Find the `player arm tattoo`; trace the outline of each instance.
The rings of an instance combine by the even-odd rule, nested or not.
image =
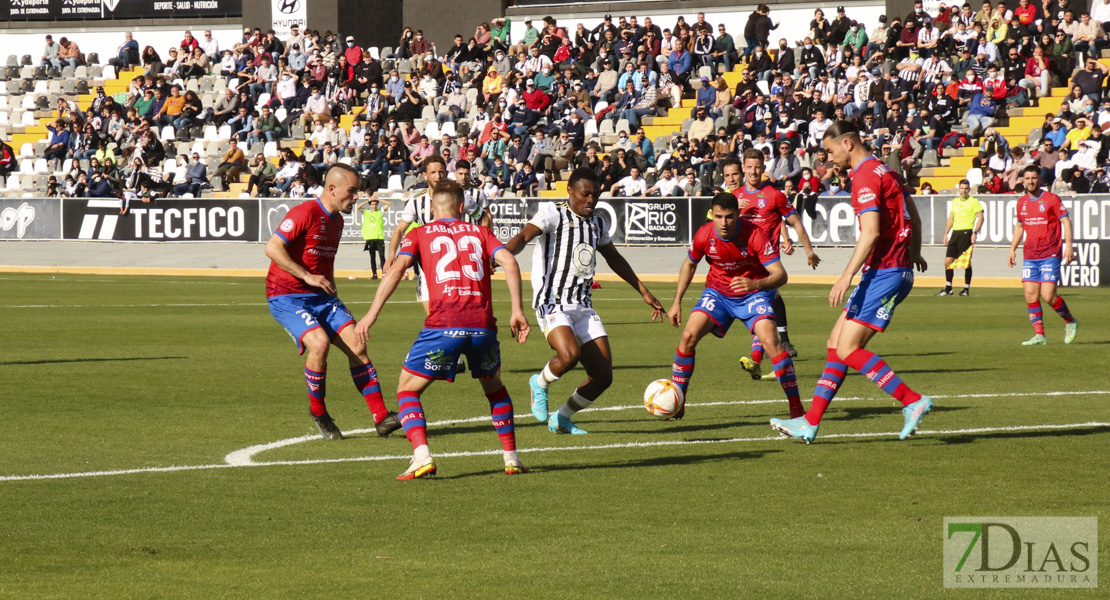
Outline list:
[[[295,262],[288,253],[285,240],[275,234],[270,239],[267,243],[265,249],[265,255],[269,258],[282,269],[291,275],[299,279],[304,280],[306,276],[311,275],[305,268]]]

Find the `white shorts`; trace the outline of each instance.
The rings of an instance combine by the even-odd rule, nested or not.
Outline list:
[[[553,329],[562,326],[570,327],[580,344],[584,344],[596,339],[608,336],[605,328],[598,314],[592,308],[578,307],[566,307],[555,305],[544,305],[536,310],[537,321],[546,337]]]

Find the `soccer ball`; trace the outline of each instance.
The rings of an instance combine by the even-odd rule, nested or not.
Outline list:
[[[644,394],[644,404],[647,411],[654,417],[666,420],[674,417],[682,411],[685,400],[683,391],[670,379],[661,379],[651,382],[647,387]]]

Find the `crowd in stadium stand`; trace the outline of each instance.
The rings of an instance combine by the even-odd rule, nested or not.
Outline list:
[[[17,149],[0,144],[0,176],[20,171],[22,159],[46,159],[49,195],[140,198],[204,194],[243,179],[251,196],[306,196],[316,192],[327,166],[343,161],[358,169],[366,191],[411,184],[430,155],[442,156],[451,174],[463,160],[488,197],[535,195],[579,165],[597,170],[608,193],[631,195],[701,195],[721,184],[720,162],[753,146],[767,153],[769,182],[799,198],[847,194],[851,180],[819,147],[823,132],[837,119],[854,119],[875,153],[927,194],[934,187],[917,174],[960,148],[979,146],[969,175],[983,192],[1021,192],[1018,172],[1028,164],[1040,165],[1047,186],[1075,192],[1109,191],[1110,99],[1106,94],[1107,66],[1098,61],[1110,31],[1110,0],[1095,0],[1091,10],[1065,0],[1021,1],[1011,10],[1005,2],[940,6],[938,14],[927,14],[919,0],[908,16],[881,16],[877,23],[858,23],[840,6],[831,21],[818,9],[803,40],[778,39],[770,8],[761,4],[735,32],[703,15],[662,27],[648,18],[607,16],[596,28],[525,19],[523,38],[511,39],[508,17],[479,24],[471,36],[456,35],[452,47],[436,48],[418,29],[404,28],[396,47],[364,48],[350,35],[295,29],[284,40],[261,28],[245,29],[240,43],[222,49],[207,30],[199,40],[186,31],[180,44],[161,52],[126,35],[110,65],[144,69],[125,92],[112,96],[99,89],[87,112],[61,97],[41,155],[16,157]],[[1018,145],[996,131],[1011,117],[1063,85],[1070,89],[1058,110],[1045,110],[1043,125]],[[38,66],[52,74],[67,73],[85,61],[75,41],[48,37]],[[652,139],[645,128],[685,99],[694,101],[679,131]],[[740,82],[731,87],[721,74],[741,67]],[[285,140],[304,140],[303,148],[283,147]]]

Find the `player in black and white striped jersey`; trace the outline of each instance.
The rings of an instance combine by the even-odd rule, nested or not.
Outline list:
[[[463,188],[465,201],[461,213],[463,220],[488,228],[492,225],[492,216],[487,207],[487,198],[479,186],[475,186],[471,176],[472,164],[466,160],[457,160],[455,167],[454,180]]]
[[[441,157],[432,154],[423,162],[425,181],[427,188],[405,202],[404,209],[396,227],[392,233],[384,273],[388,273],[392,267],[400,243],[409,230],[435,220],[430,194],[430,190],[446,178],[446,164]],[[417,286],[417,299],[423,303],[426,314],[428,311],[428,291],[421,271],[416,268]]]
[[[640,293],[645,303],[652,307],[652,321],[662,321],[664,309],[612,243],[605,222],[595,212],[601,185],[598,177],[590,168],[579,168],[573,172],[568,182],[568,202],[541,206],[540,210],[506,246],[514,255],[519,254],[528,243],[534,240],[532,276],[533,307],[546,338],[556,354],[539,373],[530,378],[533,414],[539,421],[547,421],[549,430],[558,433],[586,434],[569,418],[576,412],[590,406],[612,383],[612,355],[604,325],[592,307],[591,291],[598,252],[602,255],[613,271]],[[588,376],[587,382],[577,388],[566,403],[555,414],[548,411],[548,386],[574,367],[580,361]]]

